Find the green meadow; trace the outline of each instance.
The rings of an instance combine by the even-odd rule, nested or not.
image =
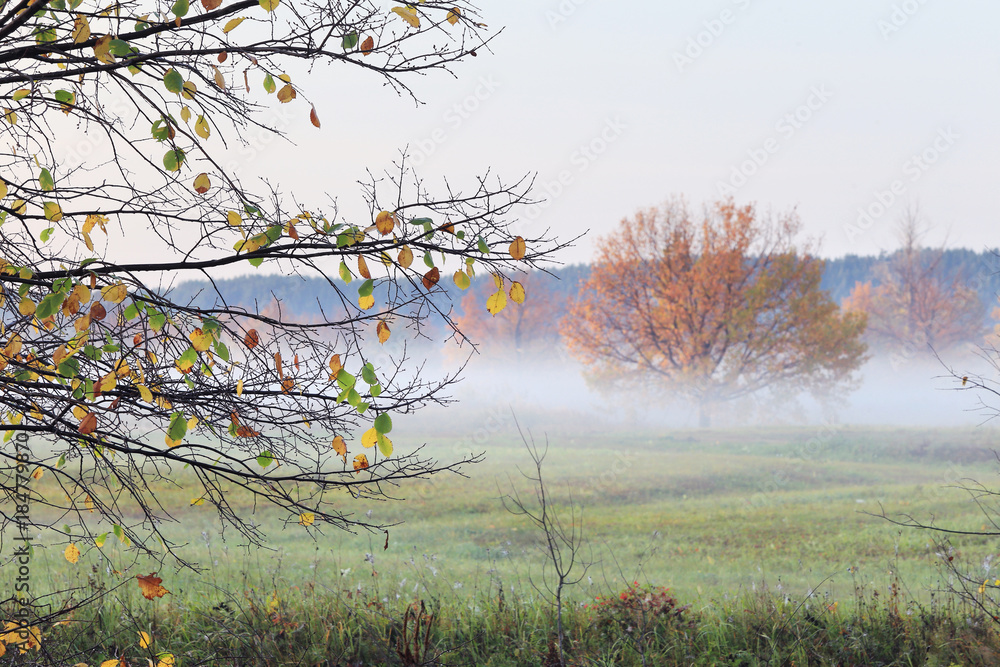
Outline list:
[[[850,618],[881,595],[913,610],[957,605],[940,591],[948,586],[933,532],[899,527],[879,516],[910,516],[922,522],[971,532],[985,528],[990,520],[959,486],[973,479],[991,485],[998,475],[994,429],[917,429],[814,427],[656,432],[533,430],[537,443],[550,442],[543,469],[549,497],[565,518],[575,507],[586,537],[578,558],[590,566],[566,592],[568,618],[585,628],[587,609],[598,597],[617,597],[630,583],[669,588],[678,605],[690,605],[687,613],[717,620],[729,608],[782,608],[788,614],[808,608]],[[81,660],[93,664],[104,652],[129,646],[128,626],[154,628],[177,655],[192,651],[204,629],[186,631],[217,615],[258,613],[261,619],[295,615],[331,619],[322,635],[344,655],[363,650],[370,634],[391,646],[357,664],[403,661],[398,624],[408,605],[422,601],[437,611],[436,633],[461,617],[492,618],[489,605],[519,606],[538,619],[533,640],[526,639],[524,665],[545,655],[552,611],[545,588],[552,572],[543,568],[543,535],[504,509],[499,497],[515,488],[527,502],[535,499],[532,484],[519,473],[532,463],[510,423],[495,429],[481,448],[486,460],[465,469],[466,476],[444,475],[387,490],[397,501],[357,501],[345,494],[344,508],[390,526],[386,533],[348,533],[299,526],[295,518],[253,506],[251,499],[235,493],[229,499],[240,516],[254,521],[270,538],[264,546],[249,546],[231,527],[223,531],[210,505],[195,506],[184,476],[157,488],[157,499],[177,522],[161,524],[164,533],[187,543],[180,554],[201,572],[137,557],[112,536],[100,548],[80,542],[81,560],[71,565],[51,536],[42,535],[31,562],[33,592],[55,607],[95,592],[107,592],[97,611],[79,611],[71,622],[86,625],[92,641]],[[469,447],[461,437],[398,437],[397,449],[424,445],[424,454],[448,460]],[[972,535],[952,540],[959,558],[976,564],[995,551],[995,543]],[[133,576],[157,571],[170,595],[152,602],[141,598]],[[350,628],[361,607],[381,619]],[[612,664],[628,664],[629,644]],[[70,642],[66,626],[48,632]],[[12,567],[0,571],[10,587]],[[45,517],[45,508],[35,507],[32,516]],[[35,483],[44,491],[47,477]]]

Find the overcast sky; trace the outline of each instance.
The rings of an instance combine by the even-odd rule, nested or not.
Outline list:
[[[245,171],[283,175],[284,184],[310,199],[322,192],[337,196],[345,210],[353,210],[364,168],[385,169],[406,145],[430,183],[444,174],[456,182],[490,168],[510,178],[535,172],[545,204],[528,213],[534,223],[567,238],[589,228],[591,234],[560,259],[567,262],[589,261],[599,237],[636,210],[681,193],[694,205],[725,195],[779,210],[797,207],[807,235],[821,238],[823,255],[870,254],[895,248],[893,225],[907,204],[918,204],[932,229],[927,241],[982,250],[1000,245],[996,159],[1000,148],[1000,54],[996,42],[1000,3],[983,0],[845,0],[835,3],[768,0],[715,0],[708,2],[573,0],[483,0],[479,6],[490,28],[505,28],[488,51],[455,68],[454,77],[439,73],[409,81],[422,104],[395,95],[367,73],[336,67],[315,69],[301,84],[315,103],[324,126],[319,131],[308,124],[308,110],[295,108],[286,128],[295,146],[259,142],[239,159]]]

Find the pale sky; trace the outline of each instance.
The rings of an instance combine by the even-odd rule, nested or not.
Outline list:
[[[894,223],[907,205],[917,203],[932,229],[927,242],[980,249],[1000,245],[995,213],[1000,207],[995,165],[1000,149],[1000,49],[996,45],[1000,3],[983,0],[845,0],[835,3],[769,0],[714,0],[710,2],[575,0],[482,0],[483,21],[505,29],[488,51],[454,68],[456,77],[438,73],[409,80],[422,105],[397,96],[366,72],[326,66],[295,78],[317,106],[323,129],[309,126],[307,104],[289,104],[288,133],[295,146],[260,142],[236,159],[244,173],[264,173],[309,201],[326,192],[339,197],[344,211],[359,210],[357,180],[389,166],[407,143],[429,184],[446,174],[455,184],[489,168],[511,179],[535,171],[546,204],[529,213],[532,222],[565,237],[592,230],[579,245],[559,258],[566,262],[589,261],[599,237],[636,210],[681,193],[694,205],[717,198],[724,183],[739,201],[782,210],[797,207],[807,235],[822,238],[822,255],[871,254],[895,248]],[[859,221],[859,208],[872,216]]]

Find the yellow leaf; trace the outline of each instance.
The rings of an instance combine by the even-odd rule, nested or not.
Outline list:
[[[186,421],[187,430],[189,431],[193,430],[198,424],[199,420],[197,416],[193,416]]]
[[[147,387],[143,385],[137,385],[136,387],[139,393],[142,400],[148,403],[152,403],[153,397],[151,390]]]
[[[197,135],[203,139],[209,138],[211,130],[208,122],[203,115],[199,115],[195,125],[195,131]]]
[[[243,22],[245,17],[240,17],[231,19],[227,22],[223,28],[223,33],[229,33],[237,27]]]
[[[71,34],[74,43],[80,43],[88,40],[90,36],[91,32],[87,17],[81,14],[77,14]]]
[[[397,259],[402,268],[409,268],[414,259],[413,254],[409,246],[403,246],[399,251]]]
[[[291,79],[289,75],[285,73],[283,73],[278,76],[279,80],[280,80],[287,84],[291,83]]]
[[[493,274],[492,277],[497,290],[503,289],[503,277],[499,274]]]
[[[38,480],[42,478],[44,474],[44,468],[38,467],[32,472],[31,476],[33,479]]]
[[[95,42],[93,49],[98,61],[104,64],[112,64],[116,61],[110,51],[110,47],[112,39],[111,35],[104,35]]]
[[[308,527],[314,523],[315,517],[314,513],[308,512],[304,512],[300,514],[299,521],[299,525]]]
[[[523,285],[515,280],[512,284],[510,291],[510,298],[516,303],[523,304],[525,299],[525,291]]]
[[[36,310],[36,305],[29,297],[25,297],[19,302],[18,311],[22,316],[28,317],[34,314]]]
[[[461,15],[460,9],[456,7],[450,10],[447,16],[447,20],[449,24],[454,25],[459,21],[460,13]]]
[[[12,211],[17,215],[24,215],[27,210],[27,206],[25,201],[21,199],[16,199],[11,206]]]
[[[150,635],[143,631],[139,631],[139,635],[140,639],[139,644],[140,648],[144,649],[148,648],[151,644],[151,640]]]
[[[395,13],[405,20],[411,27],[419,28],[420,24],[419,18],[412,6],[408,6],[404,7],[393,7],[391,11]]]
[[[220,70],[216,66],[212,66],[214,73],[214,81],[218,88],[225,90],[226,86],[224,77]]]
[[[464,290],[468,288],[471,283],[470,279],[466,273],[460,270],[455,272],[453,279],[454,283],[459,289]]]
[[[155,667],[175,667],[175,659],[173,654],[166,653],[162,653],[157,656],[158,660]]]
[[[85,508],[88,512],[93,513],[94,511],[94,503],[89,493],[85,498]],[[103,545],[103,541],[96,546],[100,547]]]
[[[280,5],[280,0],[259,0],[259,5],[263,8],[268,12],[272,12]]]
[[[193,498],[190,503],[190,506],[199,506],[203,505],[205,501],[203,497],[199,497],[201,498]]]
[[[391,333],[389,328],[387,324],[383,321],[379,321],[376,330],[377,336],[380,343],[384,344],[390,337]]]
[[[507,299],[506,295],[501,289],[496,292],[487,299],[487,310],[494,316],[506,307]]]
[[[0,199],[5,198],[8,193],[8,186],[6,182],[0,179]]]
[[[185,123],[189,122],[191,117],[192,117],[192,113],[189,107],[185,105],[182,108],[180,114],[182,119]]]
[[[185,81],[183,85],[181,94],[185,99],[192,100],[194,99],[194,94],[197,93],[197,87],[193,82],[189,81]]]
[[[116,304],[120,303],[128,296],[127,287],[122,283],[118,283],[116,284],[102,288],[101,295],[103,300]]]
[[[195,178],[193,184],[193,189],[200,194],[206,194],[211,187],[211,182],[207,173],[200,173]]]
[[[374,306],[375,300],[373,295],[366,296],[359,296],[358,303],[359,307],[363,310],[367,310],[372,308]]]
[[[244,381],[240,380],[237,383],[236,388],[236,392],[237,396],[241,396],[243,392],[244,386],[243,382]]]
[[[513,242],[509,245],[509,253],[513,259],[520,260],[524,258],[526,251],[526,245],[524,240],[521,236],[517,236]]]
[[[47,219],[53,222],[57,222],[62,219],[63,215],[59,204],[55,202],[44,202],[43,205],[44,214]]]
[[[362,445],[366,448],[371,448],[375,446],[377,442],[378,431],[373,427],[365,432],[362,437]]]

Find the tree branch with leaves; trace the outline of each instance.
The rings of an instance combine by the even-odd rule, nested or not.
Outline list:
[[[0,494],[11,500],[15,494],[13,437],[31,437],[32,468],[54,478],[59,497],[31,495],[61,517],[58,523],[40,523],[78,546],[99,547],[105,538],[98,524],[113,525],[116,538],[141,554],[170,553],[191,567],[159,526],[172,517],[156,500],[154,485],[192,471],[197,502],[210,504],[253,545],[265,540],[258,527],[231,506],[232,492],[239,489],[305,527],[378,528],[343,500],[386,496],[391,487],[478,460],[437,462],[416,451],[400,452],[390,438],[394,417],[447,401],[453,376],[429,377],[404,345],[383,349],[390,339],[420,337],[424,324],[437,317],[455,331],[442,278],[446,269],[459,284],[479,270],[498,277],[545,263],[563,245],[543,233],[524,239],[513,228],[520,207],[530,203],[530,177],[508,182],[488,173],[465,187],[427,185],[402,156],[392,169],[361,186],[367,219],[345,219],[334,206],[306,205],[278,185],[243,183],[240,172],[224,169],[226,151],[254,127],[280,134],[262,118],[268,99],[290,105],[319,129],[321,115],[306,97],[318,74],[296,82],[284,71],[294,61],[361,68],[408,96],[413,75],[448,68],[487,46],[493,37],[469,3],[385,6],[372,1],[176,0],[171,6],[135,0],[103,7],[83,0],[23,0],[0,9],[0,377]],[[224,271],[242,267],[324,279],[337,293],[318,321],[298,321],[284,312],[232,305],[216,283]],[[82,133],[103,142],[106,154],[72,165],[59,148]],[[211,286],[198,302],[172,297],[171,283],[199,278]],[[113,236],[156,252],[156,262],[136,262]]]

